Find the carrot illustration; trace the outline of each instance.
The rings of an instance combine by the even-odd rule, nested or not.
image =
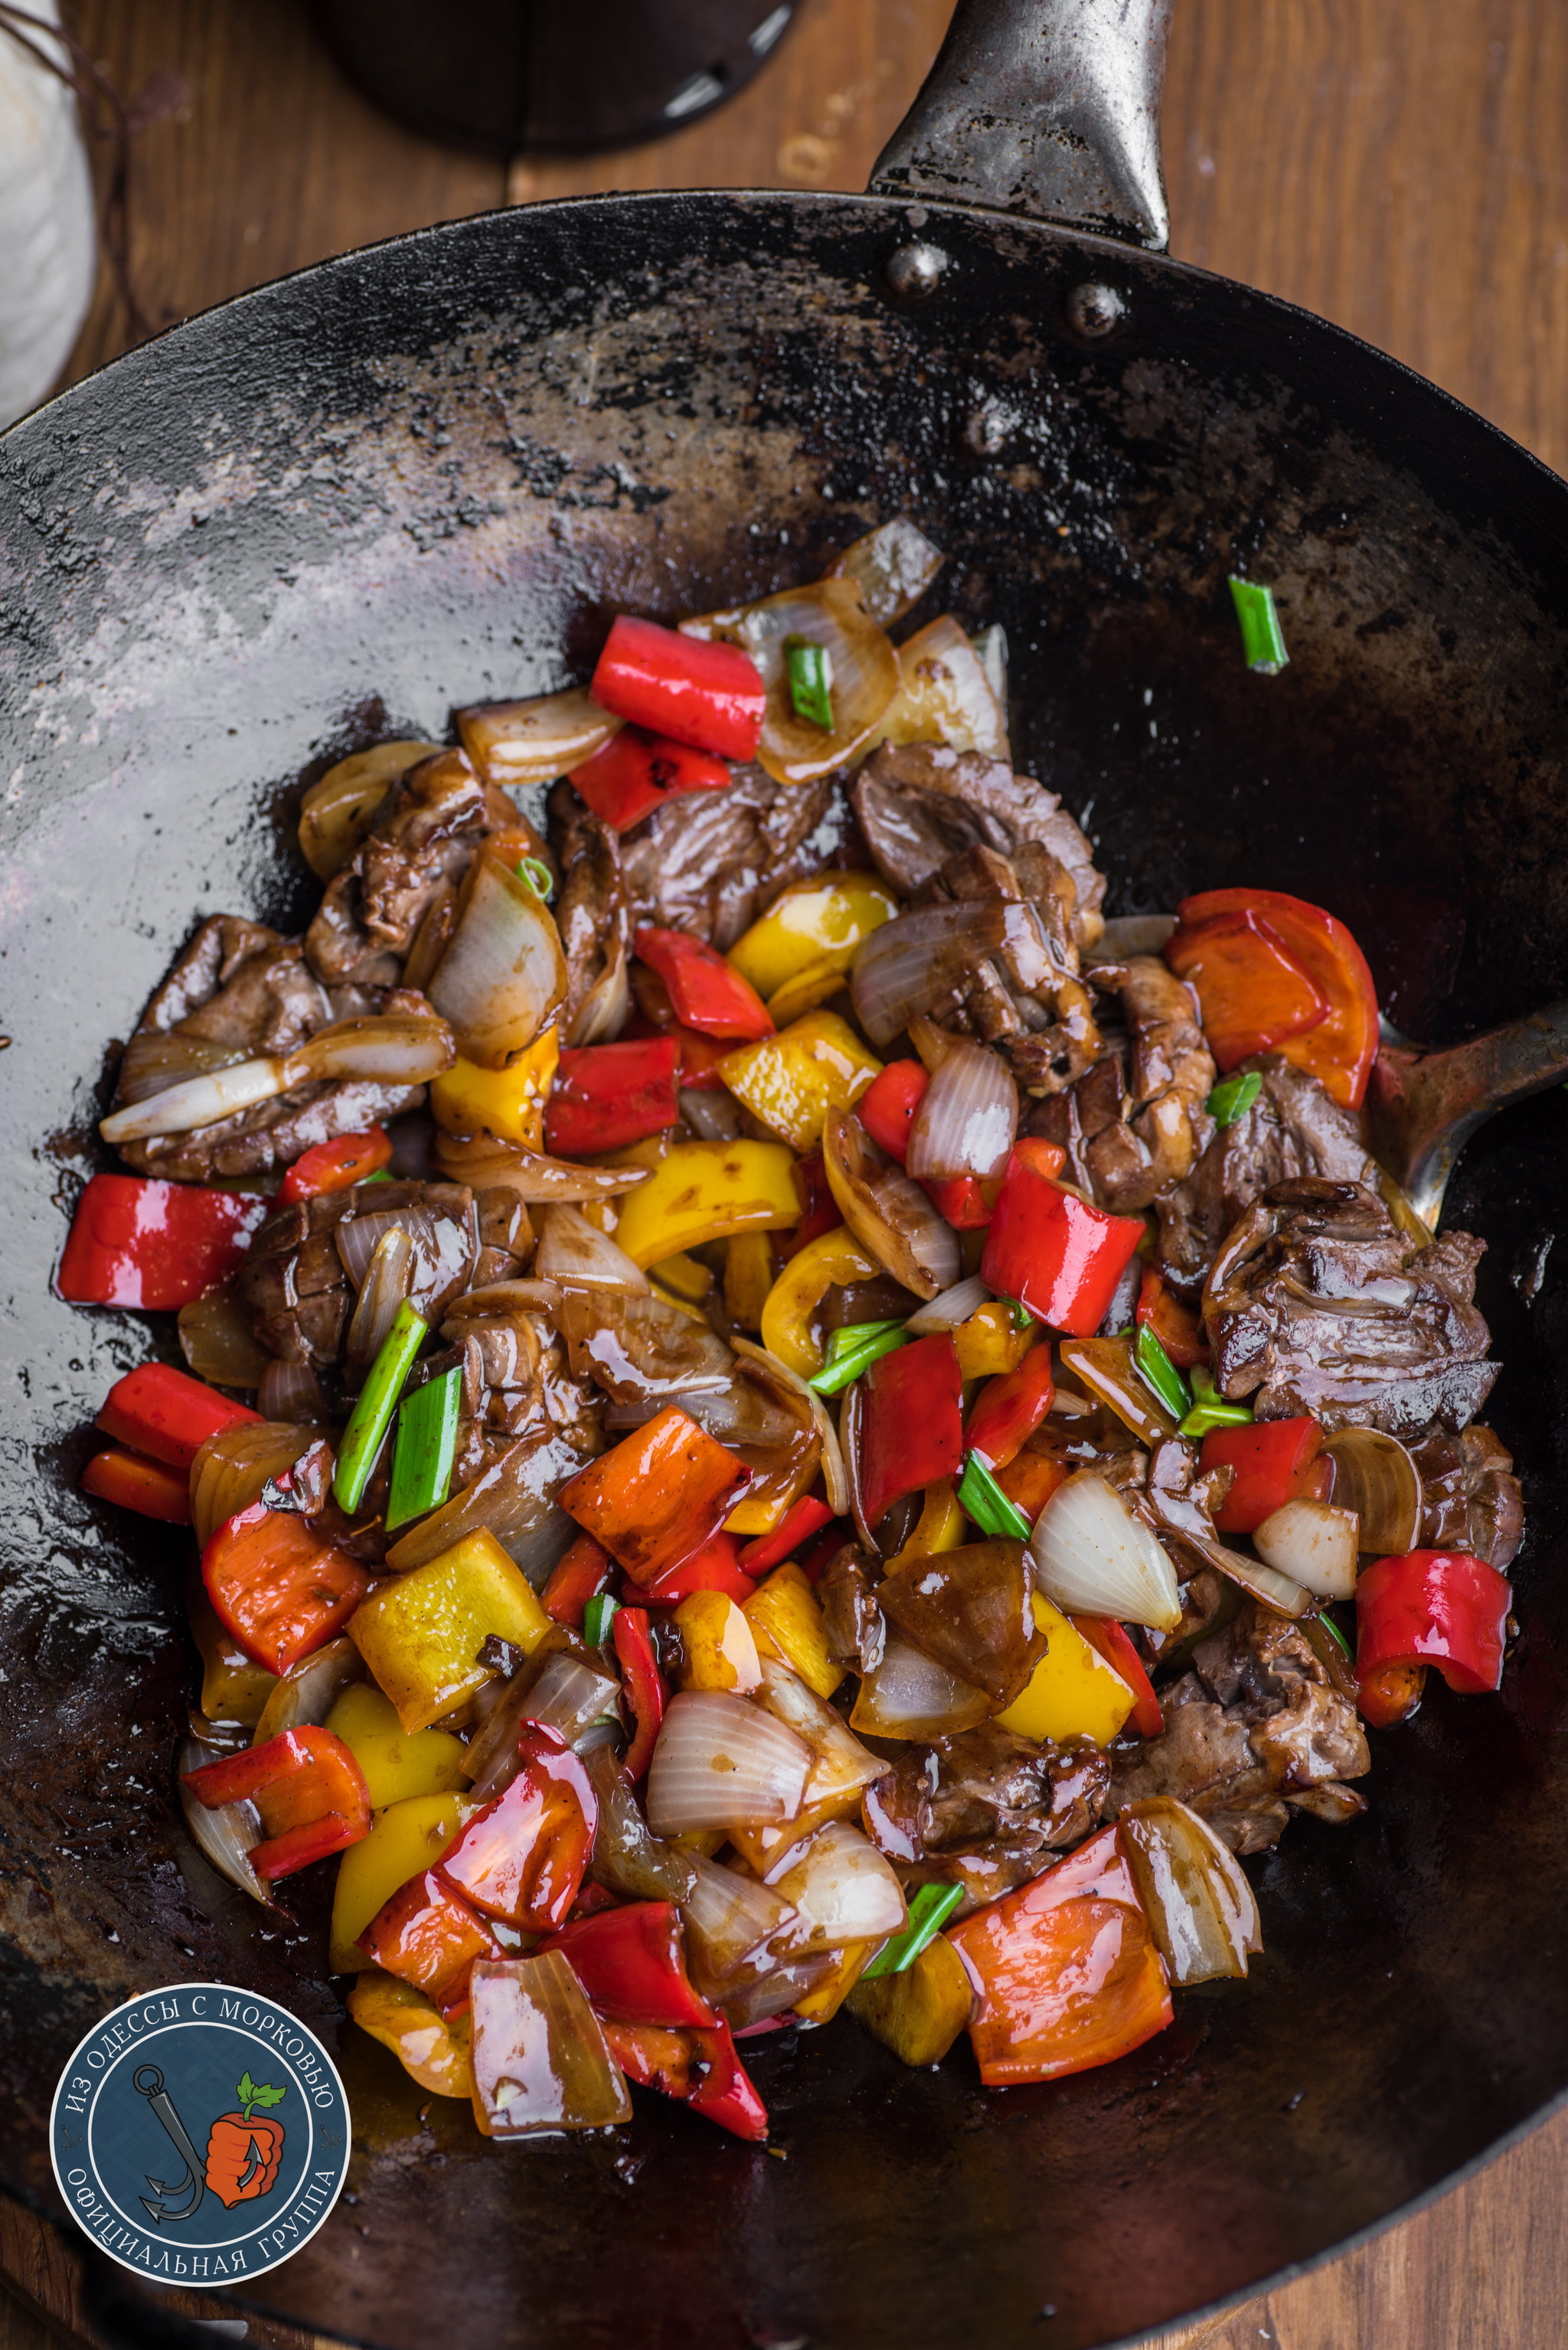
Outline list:
[[[229,2210],[243,2200],[254,2199],[269,2191],[277,2175],[285,2137],[284,2125],[264,2113],[255,2119],[254,2108],[276,2106],[286,2095],[286,2087],[254,2084],[247,2071],[236,2089],[240,2110],[220,2116],[212,2125],[206,2153],[204,2181]]]

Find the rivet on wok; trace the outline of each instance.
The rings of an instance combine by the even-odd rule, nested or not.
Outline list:
[[[1086,342],[1106,338],[1124,325],[1128,316],[1128,306],[1124,296],[1110,286],[1092,281],[1075,286],[1066,296],[1063,313],[1069,329]]]
[[[940,248],[926,241],[913,241],[896,247],[886,265],[886,278],[890,290],[899,300],[911,303],[928,300],[938,289],[941,277],[950,265],[950,256]]]

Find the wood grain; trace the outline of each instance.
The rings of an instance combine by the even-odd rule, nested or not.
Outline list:
[[[1175,0],[1163,132],[1177,254],[1311,307],[1397,354],[1568,472],[1568,8],[1548,0]],[[917,88],[950,13],[950,0],[806,0],[774,61],[730,107],[664,141],[617,153],[503,166],[412,137],[379,115],[345,82],[317,40],[304,0],[78,0],[73,18],[123,91],[151,99],[134,160],[132,259],[144,307],[160,326],[333,252],[499,203],[617,188],[747,185],[856,190]],[[1220,2320],[1163,2336],[1160,2350],[1568,2350],[1568,2116],[1563,2116],[1439,2204],[1363,2249]],[[50,2230],[0,2199],[0,2262],[32,2303],[73,2333],[74,2263]],[[72,379],[121,348],[124,315],[104,286],[71,361]],[[41,2350],[53,2338],[20,2302],[0,2300],[0,2350]]]

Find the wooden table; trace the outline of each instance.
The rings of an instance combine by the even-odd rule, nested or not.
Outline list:
[[[1552,0],[1176,0],[1163,133],[1177,254],[1321,310],[1431,376],[1565,472],[1568,459],[1568,8]],[[657,145],[581,160],[493,163],[421,141],[380,117],[342,80],[317,43],[302,0],[76,0],[72,20],[137,110],[131,255],[142,307],[158,326],[325,255],[394,233],[513,202],[615,188],[750,185],[856,189],[917,88],[943,29],[951,0],[806,0],[776,59],[730,108]],[[1564,2115],[1438,2205],[1356,2252],[1215,2323],[1167,2336],[1161,2350],[1568,2350]],[[15,2210],[0,2210],[0,2262],[31,2301],[71,2325],[69,2268],[50,2233]],[[72,359],[74,377],[123,347],[124,314],[106,282]],[[0,2350],[38,2350],[50,2338],[16,2302],[0,2303]]]

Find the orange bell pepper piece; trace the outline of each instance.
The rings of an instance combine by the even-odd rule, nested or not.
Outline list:
[[[753,1475],[748,1466],[711,1438],[681,1408],[668,1404],[645,1424],[571,1479],[558,1495],[560,1505],[599,1541],[627,1573],[644,1585],[689,1557],[716,1534]]]

